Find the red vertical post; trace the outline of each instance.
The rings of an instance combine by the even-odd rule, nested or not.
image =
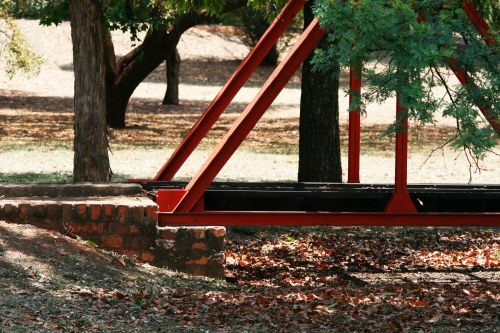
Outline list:
[[[360,126],[361,128],[360,119],[360,109],[359,107],[353,110],[350,110],[349,115],[348,151],[348,183],[360,183]],[[349,103],[351,109],[355,101],[359,101],[361,94],[362,77],[361,76],[362,68],[361,63],[357,62],[350,67],[350,98]]]
[[[234,153],[281,91],[299,67],[315,48],[325,33],[320,26],[318,20],[314,19],[287,56],[271,75],[265,83],[255,98],[238,118],[231,128],[200,170],[186,187],[186,193],[175,209],[176,213],[190,212],[203,195],[209,185]]]
[[[408,148],[408,120],[403,106],[401,105],[400,96],[398,95],[396,104],[396,115],[397,121],[401,123],[403,128],[401,132],[397,133],[396,138],[395,175],[395,186],[393,195],[385,209],[385,212],[392,213],[409,213],[416,212],[416,209],[407,190],[407,170]]]
[[[283,9],[254,48],[241,64],[213,101],[173,153],[169,159],[162,167],[153,180],[159,180],[168,181],[172,179],[191,154],[196,148],[223,112],[231,102],[241,88],[260,64],[280,37],[291,23],[293,19],[305,4],[305,0],[291,0]]]

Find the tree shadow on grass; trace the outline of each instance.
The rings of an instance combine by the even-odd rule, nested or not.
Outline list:
[[[42,329],[49,330],[68,326],[85,328],[98,326],[104,328],[107,320],[91,309],[90,305],[94,302],[93,293],[103,288],[115,288],[120,286],[115,282],[126,281],[134,273],[129,269],[118,267],[102,254],[78,242],[72,242],[54,232],[35,232],[36,228],[24,224],[20,230],[16,225],[7,226],[3,222],[0,226],[0,237],[5,251],[0,257],[0,315],[3,319],[2,327],[9,331],[16,329],[38,330]],[[101,322],[91,322],[86,319],[92,312]]]
[[[0,92],[0,109],[21,110],[32,112],[70,113],[72,117],[74,102],[72,97],[58,97],[30,96],[15,93],[8,96]],[[142,98],[132,97],[128,105],[127,114],[138,114],[163,115],[178,115],[199,117],[206,109],[210,105],[210,101],[191,99],[193,100],[181,100],[179,105],[162,105],[160,99],[148,98]],[[226,114],[240,114],[249,103],[232,102],[224,112]],[[12,121],[18,121],[27,115],[16,115],[0,116],[0,120],[4,123]],[[280,107],[293,108],[297,107],[294,103],[288,104],[280,104]],[[270,108],[271,112],[275,107],[271,106]],[[37,123],[36,118],[32,122]],[[156,120],[152,117],[151,121]]]
[[[147,318],[148,330],[157,331],[176,332],[180,331],[177,317],[155,312],[154,304],[146,300],[146,295],[171,296],[159,294],[162,287],[173,293],[178,288],[193,290],[218,289],[217,285],[210,281],[185,277],[157,270],[151,272],[135,266],[123,267],[114,261],[113,257],[86,245],[85,242],[73,240],[56,232],[47,231],[28,225],[8,224],[0,221],[0,244],[3,250],[0,254],[0,331],[52,331],[56,330],[71,331],[139,331],[144,323],[141,318]]]
[[[479,248],[482,244],[488,247],[494,246],[494,230],[473,228],[358,228],[318,227],[316,228],[274,228],[256,229],[255,233],[264,232],[264,240],[254,243],[259,237],[237,234],[232,248],[247,247],[247,254],[259,262],[264,255],[260,249],[264,247],[269,248],[265,253],[266,258],[280,258],[278,265],[264,265],[234,266],[230,267],[234,275],[246,275],[271,280],[277,276],[296,278],[303,278],[308,275],[318,278],[334,275],[359,285],[382,283],[403,283],[411,280],[450,283],[496,283],[500,277],[500,269],[493,266],[487,266],[453,263],[453,253],[457,257],[473,256],[475,250],[480,257]],[[442,262],[444,266],[434,265],[433,261]],[[303,269],[289,269],[290,267]],[[228,239],[232,240],[231,233]]]
[[[221,86],[225,84],[233,74],[238,67],[242,62],[242,60],[230,60],[214,58],[197,58],[195,59],[184,59],[181,61],[180,74],[180,83],[184,84],[202,86]],[[253,88],[261,87],[266,80],[271,75],[275,68],[268,66],[259,66],[244,86]],[[165,67],[163,63],[149,74],[143,82],[161,84],[166,86]],[[300,88],[301,72],[299,69],[287,85],[287,88],[291,88],[296,89]],[[69,71],[73,71],[73,64],[67,64],[59,67],[62,70]]]
[[[180,74],[180,83],[184,84],[200,86],[224,86],[234,73],[237,68],[241,65],[242,60],[234,59],[202,58],[184,59],[181,61]],[[276,67],[266,66],[260,66],[255,71],[244,86],[251,88],[260,88],[271,75]],[[166,86],[165,68],[165,64],[163,63],[149,74],[143,82],[161,84]],[[299,68],[286,86],[286,88],[293,89],[301,89],[301,69]],[[347,87],[349,80],[349,72],[346,70],[341,71],[340,80],[341,87]],[[60,67],[61,70],[73,71],[73,64],[68,64]]]

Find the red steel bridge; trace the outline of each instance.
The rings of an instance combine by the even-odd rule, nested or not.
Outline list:
[[[223,139],[189,183],[175,183],[172,179],[214,124],[305,4],[306,0],[290,0],[255,47],[245,59],[155,177],[149,180],[131,180],[141,183],[146,189],[154,191],[159,208],[159,225],[308,225],[371,226],[500,226],[500,185],[407,185],[407,159],[408,131],[402,131],[396,135],[395,185],[380,185],[360,184],[360,136],[361,130],[360,109],[349,112],[349,123],[348,184],[304,183],[291,184],[275,183],[213,183],[214,179],[257,123],[299,67],[315,48],[325,33],[315,18],[286,57],[270,76],[254,99],[239,116]],[[488,45],[494,48],[494,41],[487,23],[481,16],[471,0],[464,0],[462,6]],[[350,71],[351,102],[361,91],[362,82],[360,66],[355,64]],[[468,87],[475,85],[465,71],[458,67],[452,57],[448,64],[461,83]],[[477,105],[496,133],[500,135],[500,123],[492,111],[482,105]],[[396,117],[408,130],[408,123],[398,96],[396,104]]]

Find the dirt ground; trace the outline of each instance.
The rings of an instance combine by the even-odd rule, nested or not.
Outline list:
[[[496,332],[498,328],[498,306],[500,299],[500,258],[499,233],[491,230],[396,228],[371,229],[351,228],[268,229],[248,235],[230,230],[227,247],[227,282],[190,277],[123,259],[115,254],[93,248],[91,244],[26,225],[8,224],[0,221],[0,332],[264,332]]]
[[[179,47],[183,62],[181,68],[181,104],[177,106],[160,106],[165,89],[163,66],[150,75],[134,94],[128,112],[126,130],[110,130],[112,154],[111,164],[118,181],[129,176],[143,178],[153,176],[214,97],[248,51],[239,38],[238,30],[215,26],[204,26],[191,30],[184,35]],[[21,178],[20,173],[39,174],[41,180],[45,174],[70,174],[72,169],[72,110],[73,80],[70,30],[69,24],[64,23],[58,27],[39,27],[36,21],[19,20],[18,23],[36,52],[46,58],[40,74],[30,78],[20,75],[11,80],[2,75],[0,79],[0,172],[4,180]],[[281,94],[226,168],[219,176],[219,180],[261,180],[296,181],[298,157],[298,106],[300,99],[300,77],[298,73]],[[453,120],[439,117],[437,125],[424,128],[414,125],[410,134],[410,160],[409,181],[417,183],[467,183],[470,179],[469,164],[464,154],[450,149],[439,150],[426,162],[430,153],[453,135]],[[394,173],[393,140],[383,135],[383,131],[394,118],[394,100],[381,105],[371,105],[363,122],[362,143],[362,180],[369,183],[392,182]],[[191,177],[238,115],[255,94],[272,69],[263,67],[259,69],[218,122],[188,164],[178,175],[180,180]],[[500,179],[500,156],[490,153],[481,164],[482,172],[472,168],[472,183],[491,183]],[[346,169],[347,97],[343,95],[340,115],[343,150],[344,178]],[[128,36],[116,32],[113,36],[118,54],[125,54],[132,47]],[[342,73],[342,85],[347,85],[347,73]]]

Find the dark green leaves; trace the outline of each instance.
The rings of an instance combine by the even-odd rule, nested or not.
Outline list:
[[[457,119],[457,134],[453,145],[468,148],[474,157],[482,157],[485,151],[495,146],[496,136],[479,112],[478,105],[498,115],[500,94],[499,89],[500,74],[498,69],[499,57],[484,41],[461,7],[462,0],[406,0],[384,1],[377,0],[341,1],[317,0],[316,14],[322,25],[328,32],[330,47],[327,51],[317,53],[315,63],[318,70],[324,70],[337,61],[345,68],[355,60],[364,63],[363,77],[369,82],[361,102],[378,103],[398,94],[408,110],[408,118],[423,123],[433,123],[435,114],[439,112]],[[471,83],[464,89],[449,79],[449,62],[453,57],[456,62],[456,67],[467,72]],[[486,0],[480,8],[485,9]],[[391,129],[398,128],[396,123]]]

